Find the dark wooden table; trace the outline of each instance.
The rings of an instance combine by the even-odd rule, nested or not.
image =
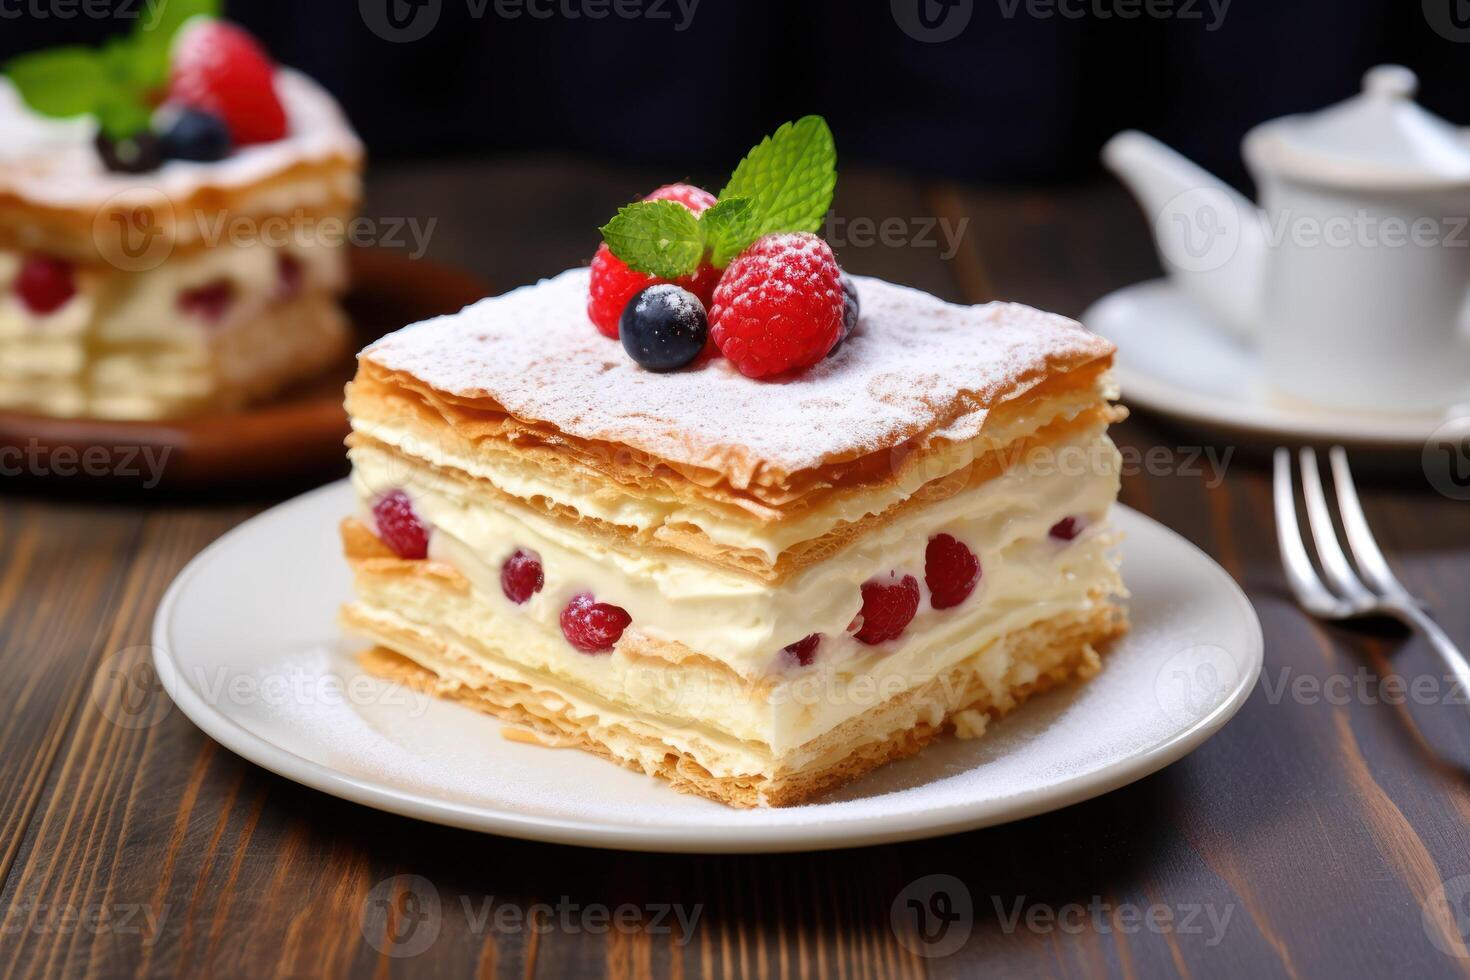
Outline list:
[[[43,482],[8,483],[0,500],[0,672],[7,694],[0,724],[0,972],[24,975],[365,975],[838,977],[935,975],[1452,976],[1470,974],[1464,937],[1470,933],[1470,716],[1423,643],[1390,629],[1334,629],[1311,622],[1286,598],[1269,515],[1269,475],[1246,447],[1234,447],[1223,483],[1188,465],[1203,439],[1140,414],[1118,428],[1120,444],[1140,461],[1124,480],[1123,500],[1177,530],[1215,557],[1252,596],[1267,636],[1265,678],[1230,726],[1188,758],[1133,786],[1063,811],[971,834],[866,850],[764,857],[656,856],[564,848],[444,829],[358,807],[273,776],[220,749],[138,678],[157,601],[174,575],[203,546],[283,494],[244,487],[207,499],[136,494],[124,499]],[[968,301],[1007,297],[1074,315],[1109,289],[1158,274],[1143,222],[1119,190],[975,190],[860,171],[843,175],[836,211],[851,223],[835,231],[844,265]],[[586,260],[613,205],[662,180],[555,158],[379,172],[370,185],[369,217],[437,219],[428,254],[508,287]],[[1435,494],[1414,464],[1365,487],[1367,513],[1411,588],[1434,604],[1452,634],[1470,641],[1470,524],[1466,506]],[[933,944],[891,924],[896,899],[934,874],[954,907],[974,911]],[[397,891],[409,916],[438,900],[434,942],[411,958],[360,923],[383,893]],[[689,939],[653,925],[665,905],[699,915]],[[599,929],[598,912],[625,906],[642,926]],[[1390,679],[1421,685],[1405,703]],[[965,228],[952,255],[940,232]]]

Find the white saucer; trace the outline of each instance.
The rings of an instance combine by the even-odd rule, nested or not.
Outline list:
[[[1265,389],[1257,349],[1233,337],[1164,278],[1126,287],[1103,298],[1081,315],[1082,323],[1119,346],[1116,374],[1123,392],[1123,403],[1143,407],[1208,429],[1264,439],[1300,442],[1336,442],[1351,446],[1420,449],[1448,419],[1444,413],[1358,414],[1323,410],[1276,400]]]
[[[1225,572],[1183,538],[1133,511],[1119,508],[1134,630],[1107,655],[1104,672],[1090,683],[1041,697],[976,741],[943,740],[912,759],[889,765],[818,804],[781,810],[739,811],[672,791],[667,785],[577,751],[540,748],[503,739],[496,720],[459,705],[429,699],[362,675],[351,658],[362,642],[343,637],[334,623],[335,609],[348,597],[349,577],[340,555],[336,524],[355,507],[349,486],[339,482],[288,502],[230,532],[194,559],[171,586],[155,618],[153,658],[160,679],[176,704],[205,732],[244,758],[298,782],[356,802],[424,820],[527,839],[647,851],[764,852],[845,847],[932,836],[1009,821],[1088,799],[1144,777],[1187,754],[1227,722],[1248,696],[1262,667],[1262,634],[1252,606]]]

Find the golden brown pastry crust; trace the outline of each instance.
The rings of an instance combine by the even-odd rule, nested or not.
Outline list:
[[[639,744],[636,754],[599,737],[595,719],[579,717],[557,694],[501,679],[480,668],[480,681],[472,687],[446,680],[413,659],[454,656],[441,639],[427,633],[405,630],[389,638],[395,650],[380,646],[364,651],[359,661],[369,672],[431,694],[458,700],[534,733],[546,745],[579,748],[625,766],[669,781],[675,789],[739,808],[789,806],[808,802],[891,761],[913,755],[960,723],[973,730],[974,720],[965,716],[977,712],[996,720],[1034,696],[1074,679],[1090,679],[1101,667],[1099,647],[1127,631],[1122,608],[1102,601],[1092,609],[1055,618],[1004,638],[1013,655],[1013,680],[998,697],[978,674],[979,650],[945,675],[907,692],[832,730],[802,751],[818,761],[796,771],[778,766],[771,772],[717,777],[691,755],[641,734],[619,729],[618,739]],[[917,705],[944,704],[940,722],[905,724]],[[883,730],[882,717],[891,716],[896,724],[882,738],[855,742],[866,731]],[[468,665],[458,657],[456,667],[463,672]]]
[[[403,456],[373,433],[388,424],[418,446],[437,446],[453,457],[489,467],[500,461],[529,464],[555,484],[598,488],[635,497],[653,494],[677,501],[680,511],[703,510],[717,520],[723,515],[776,528],[838,504],[843,498],[877,490],[911,487],[911,492],[880,512],[840,524],[814,538],[786,547],[774,560],[762,550],[736,548],[713,540],[699,527],[688,522],[645,528],[617,524],[578,512],[572,505],[544,497],[522,498],[505,492],[488,480],[461,469],[401,458],[406,475],[503,509],[524,509],[577,527],[578,531],[626,552],[673,551],[777,585],[899,517],[990,481],[1033,451],[1122,419],[1127,413],[1097,395],[1076,412],[1045,423],[1030,436],[1000,444],[984,432],[967,446],[939,440],[911,451],[891,451],[791,477],[784,488],[735,488],[714,474],[690,471],[627,449],[580,440],[438,392],[412,378],[360,361],[357,379],[347,389],[347,408],[356,425],[347,445]],[[1056,414],[1058,403],[1069,404],[1095,390],[1110,362],[1108,358],[1042,384],[993,412],[986,428],[997,430],[1032,416],[1045,420]],[[976,458],[952,471],[943,464],[944,454],[967,447]]]
[[[114,196],[102,210],[90,205],[65,207],[35,202],[11,190],[0,188],[0,249],[44,252],[102,272],[132,268],[137,258],[136,245],[125,246],[129,229],[157,227],[163,244],[149,244],[150,254],[166,249],[169,257],[186,255],[208,248],[207,230],[216,226],[220,216],[260,220],[283,214],[276,202],[282,189],[297,186],[311,187],[313,192],[287,212],[294,218],[299,213],[304,221],[351,218],[361,199],[358,179],[362,158],[338,155],[298,162],[251,183],[228,187],[201,186],[187,198],[173,201],[140,181],[137,187]]]

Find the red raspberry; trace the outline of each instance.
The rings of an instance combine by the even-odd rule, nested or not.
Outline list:
[[[900,581],[895,572],[887,579],[874,578],[861,586],[863,605],[860,613],[861,625],[855,635],[857,640],[869,646],[899,638],[916,614],[920,599],[920,592],[917,580],[911,575],[904,575]]]
[[[501,575],[502,590],[508,599],[517,604],[523,604],[534,594],[540,592],[544,584],[544,574],[540,556],[534,552],[518,549],[503,564]]]
[[[606,244],[601,244],[591,264],[588,314],[601,334],[612,339],[618,339],[621,316],[630,299],[648,286],[660,283],[673,282],[698,296],[708,309],[721,275],[720,271],[707,264],[701,266],[693,275],[674,280],[666,280],[632,270],[621,260],[614,255]]]
[[[304,275],[304,271],[301,261],[294,256],[287,254],[280,254],[277,259],[277,283],[275,297],[278,301],[285,301],[296,297],[301,292]]]
[[[822,639],[822,633],[810,635],[784,648],[783,652],[791,661],[800,666],[810,666],[814,661],[816,651]]]
[[[211,323],[217,323],[222,319],[235,296],[234,285],[228,280],[221,279],[181,293],[176,301],[181,312],[199,317]]]
[[[940,534],[930,539],[926,550],[925,581],[931,593],[931,606],[935,609],[947,609],[957,606],[970,596],[981,578],[982,572],[980,561],[965,544],[948,534]]]
[[[15,282],[15,291],[29,310],[38,315],[47,315],[57,310],[76,294],[74,271],[72,265],[64,260],[38,254],[26,256]]]
[[[813,234],[784,233],[765,236],[749,247],[729,266],[715,291],[710,316],[711,335],[721,352],[747,377],[760,378],[810,366],[820,361],[840,338],[846,304],[840,269],[828,244]]]
[[[645,197],[645,201],[668,200],[683,204],[698,216],[718,202],[716,196],[699,187],[682,183],[673,183],[659,188]]]
[[[168,94],[172,102],[216,114],[225,121],[236,146],[280,140],[287,134],[287,117],[275,89],[274,66],[263,48],[248,32],[235,24],[206,18],[189,26],[174,43],[172,74]]]
[[[708,309],[721,275],[720,271],[705,263],[692,275],[675,280],[662,279],[629,269],[604,243],[599,248],[591,263],[588,315],[601,334],[611,339],[619,339],[619,322],[625,308],[634,295],[653,284],[672,281],[698,296]],[[644,197],[645,201],[668,200],[682,204],[697,215],[716,203],[715,196],[700,188],[686,184],[669,184]]]
[[[560,615],[560,624],[563,634],[571,645],[580,651],[591,654],[610,651],[631,623],[631,616],[622,608],[609,604],[597,603],[591,594],[583,593],[573,597]]]
[[[1076,538],[1082,529],[1080,522],[1075,516],[1067,516],[1051,527],[1049,533],[1050,537],[1062,541],[1070,541]]]
[[[416,513],[407,495],[402,490],[393,490],[379,499],[373,508],[380,539],[401,558],[409,560],[420,560],[427,557],[428,543],[428,531]]]

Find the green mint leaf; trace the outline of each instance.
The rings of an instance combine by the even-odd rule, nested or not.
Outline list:
[[[711,262],[717,268],[725,268],[757,237],[751,233],[756,217],[752,203],[748,198],[734,197],[720,201],[703,213],[700,218],[711,253]]]
[[[150,127],[152,111],[146,103],[138,100],[126,91],[119,91],[115,96],[107,99],[100,104],[95,111],[102,133],[112,140],[120,140],[134,136]]]
[[[625,207],[601,230],[604,240],[615,255],[633,269],[662,279],[676,279],[696,272],[705,251],[704,230],[695,215],[683,205],[672,201],[637,202]]]
[[[815,232],[820,228],[831,204],[836,182],[836,151],[833,136],[825,120],[818,116],[808,116],[794,122],[785,124],[751,151],[740,164],[719,196],[721,200],[745,197],[751,201],[752,215],[745,222],[744,233],[750,236],[745,245],[764,235],[779,232]]]
[[[125,138],[149,127],[152,112],[150,94],[152,86],[140,73],[141,66],[136,41],[130,37],[114,37],[100,49],[99,58],[106,82],[95,111],[104,134],[113,139]]]
[[[145,88],[159,88],[168,81],[172,43],[180,28],[193,17],[219,17],[221,12],[221,0],[156,0],[144,6],[145,11],[131,37],[135,54],[135,76]]]
[[[95,112],[112,86],[99,54],[88,48],[74,46],[57,48],[16,57],[5,64],[4,71],[28,106],[37,113],[53,117],[71,117]]]
[[[142,74],[139,53],[136,42],[130,36],[119,36],[108,40],[98,52],[100,63],[107,80],[107,92],[117,98],[128,97],[142,101],[148,87]],[[137,93],[125,97],[123,93]]]

